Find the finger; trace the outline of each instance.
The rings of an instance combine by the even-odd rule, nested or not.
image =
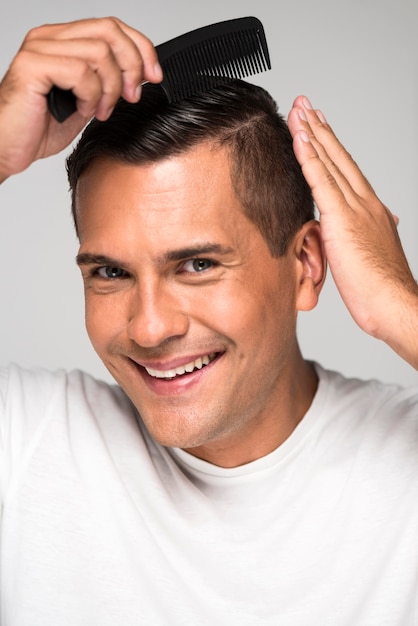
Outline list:
[[[300,111],[303,107],[300,102],[301,96],[299,96],[294,102],[292,107],[288,115],[287,123],[291,134],[294,137],[296,133],[302,130],[307,130],[306,122],[308,121],[301,118]]]
[[[120,27],[125,33],[135,44],[141,55],[143,62],[143,73],[144,79],[151,82],[158,83],[163,79],[163,73],[155,47],[151,40],[142,33],[133,28],[121,21],[115,18]]]
[[[34,110],[47,115],[48,111],[46,96],[54,84],[64,89],[72,89],[77,97],[77,109],[82,118],[88,119],[94,115],[102,95],[102,89],[101,82],[97,74],[85,61],[75,58],[47,55],[27,50],[20,52],[12,64],[9,71],[17,98],[25,100]]]
[[[59,24],[43,26],[32,30],[27,36],[26,41],[46,39],[68,40],[89,39],[104,41],[109,45],[122,73],[124,88],[124,97],[132,102],[138,99],[138,86],[145,80],[158,83],[162,78],[162,71],[159,65],[156,51],[151,41],[141,33],[125,24],[116,18],[100,18],[102,19],[82,20],[66,24]]]
[[[78,39],[76,40],[38,40],[27,43],[26,49],[58,59],[67,73],[58,77],[55,84],[64,89],[71,89],[74,93],[79,92],[77,83],[80,79],[81,67],[80,62],[86,64],[96,75],[100,84],[100,98],[97,102],[97,83],[95,79],[94,92],[97,104],[96,115],[99,119],[107,119],[121,95],[127,99],[132,95],[124,90],[122,74],[118,64],[109,45],[102,40],[86,39]],[[73,80],[68,81],[68,73],[71,69],[73,59],[75,60]],[[88,95],[84,92],[84,98]]]
[[[325,185],[325,194],[328,200],[331,193],[333,203],[337,202],[342,209],[345,205],[349,207],[358,202],[357,196],[343,175],[329,157],[323,147],[315,138],[303,109],[295,106],[290,112],[288,118],[288,126],[294,139],[293,144],[295,154],[301,166],[304,175],[313,192],[318,208],[322,209],[322,203],[320,199],[321,189]],[[324,210],[328,207],[324,203]]]
[[[393,226],[397,227],[400,219],[395,215],[373,194],[372,202],[361,200],[351,189],[348,183],[344,183],[344,177],[340,174],[335,166],[332,169],[324,158],[323,151],[319,155],[317,146],[305,129],[296,132],[294,136],[294,150],[300,164],[305,178],[311,188],[315,202],[322,217],[329,215],[335,219],[338,215],[344,220],[348,217],[354,220],[352,223],[358,226],[364,218],[373,220],[363,223],[373,224],[377,222],[381,225],[388,217]]]
[[[65,38],[72,38],[76,32],[78,36],[83,36],[84,32],[88,36],[98,37],[102,36],[115,48],[125,44],[129,46],[133,43],[142,58],[144,67],[144,79],[153,82],[158,82],[162,80],[162,71],[154,45],[149,38],[139,31],[131,27],[121,20],[115,17],[76,21],[69,24],[53,25],[56,30],[57,36]],[[125,36],[125,39],[121,38],[121,34]]]
[[[328,153],[323,144],[317,140],[316,136],[310,132],[311,131],[307,132],[310,141],[314,147],[318,158],[324,166],[339,188],[348,206],[353,208],[361,204],[362,201],[352,177],[351,179],[346,177],[347,167],[345,167],[345,173],[342,172],[333,158]],[[346,152],[345,158],[351,160],[351,156]]]
[[[349,183],[350,188],[359,196],[368,200],[375,195],[372,187],[348,152],[340,142],[327,122],[322,112],[318,110],[314,110],[310,102],[305,96],[296,98],[295,106],[302,123],[307,131],[310,135],[317,148],[319,157],[323,159],[331,171],[335,170],[337,181],[340,174],[342,184]]]
[[[314,200],[321,214],[334,213],[339,210],[347,211],[350,207],[342,190],[340,185],[319,156],[318,152],[306,130],[302,129],[294,134],[293,143],[295,154],[301,166],[303,174],[308,184],[311,188]]]
[[[336,137],[321,111],[313,109],[307,97],[300,96],[295,100],[294,107],[291,112],[293,123],[293,129],[298,130],[295,126],[295,121],[300,128],[304,128],[310,136],[311,140],[315,145],[319,156],[330,170],[341,183],[343,185],[349,184],[350,188],[359,196],[368,195],[373,191],[370,185],[348,152],[342,145]]]

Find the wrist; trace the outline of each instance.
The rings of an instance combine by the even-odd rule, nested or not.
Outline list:
[[[0,184],[4,182],[10,175],[10,170],[8,166],[7,159],[8,158],[2,158],[0,154]]]
[[[397,312],[396,316],[391,316],[391,323],[386,332],[386,336],[382,338],[395,352],[416,369],[418,370],[418,285],[416,284],[406,291],[398,301]]]

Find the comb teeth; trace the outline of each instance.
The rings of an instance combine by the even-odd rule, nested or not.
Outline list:
[[[204,28],[194,32],[195,42],[188,42],[182,41],[182,46],[174,50],[171,45],[175,40],[168,42],[157,47],[160,62],[164,72],[164,78],[162,85],[170,102],[176,101],[198,92],[205,91],[236,78],[241,79],[251,75],[265,71],[271,67],[266,41],[261,23],[255,18],[243,18],[211,26],[213,36],[205,38]],[[215,33],[216,28],[227,32]],[[231,30],[231,24],[235,25],[235,30]],[[201,40],[196,36],[200,32]],[[243,28],[244,23],[247,27]]]
[[[230,81],[235,78],[241,78],[270,69],[269,53],[263,27],[260,21],[254,17],[245,17],[212,24],[189,32],[155,47],[164,73],[164,79],[161,84],[165,91],[169,101],[173,102]],[[62,122],[76,110],[76,98],[71,90],[65,90],[53,86],[47,97],[50,111],[58,121]]]

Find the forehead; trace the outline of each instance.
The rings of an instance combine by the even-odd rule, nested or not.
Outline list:
[[[238,234],[244,228],[255,227],[243,214],[242,207],[235,193],[231,179],[229,155],[227,149],[204,143],[180,155],[145,165],[125,164],[108,159],[96,160],[79,179],[76,195],[76,211],[81,242],[107,236],[113,233],[113,237],[132,235],[142,239],[150,233],[155,238],[189,236],[192,229],[201,235],[211,232]]]
[[[130,189],[139,184],[144,195],[152,194],[163,199],[165,194],[177,191],[183,186],[184,191],[188,191],[193,187],[199,187],[202,194],[213,185],[218,185],[221,180],[223,185],[230,183],[230,174],[229,159],[226,150],[208,143],[204,143],[183,153],[162,159],[156,162],[149,162],[144,164],[126,163],[110,157],[100,157],[92,161],[80,178],[77,185],[75,201],[78,211],[94,196],[99,196],[115,187],[122,191],[122,185],[130,177]],[[124,189],[125,193],[130,190]]]

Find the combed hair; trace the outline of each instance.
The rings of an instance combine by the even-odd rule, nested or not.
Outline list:
[[[181,154],[202,142],[209,141],[228,149],[231,162],[231,181],[245,214],[260,230],[273,256],[283,255],[292,237],[302,225],[314,217],[314,207],[311,193],[293,152],[291,136],[284,119],[279,113],[276,103],[267,91],[260,87],[236,79],[226,84],[175,103],[169,103],[160,85],[144,84],[141,100],[135,105],[121,99],[108,120],[104,122],[93,120],[85,129],[74,151],[67,159],[67,171],[72,197],[72,211],[77,231],[76,190],[78,179],[95,160],[103,157],[127,164],[143,165]]]

